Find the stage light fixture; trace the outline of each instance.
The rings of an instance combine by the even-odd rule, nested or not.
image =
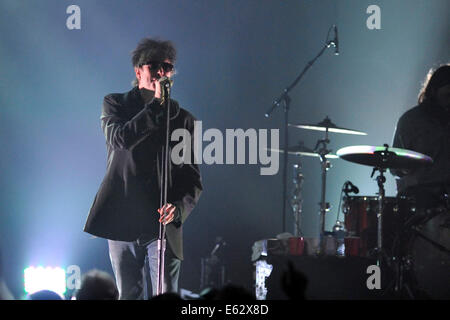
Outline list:
[[[41,290],[50,290],[55,292],[63,296],[66,291],[66,276],[65,269],[58,267],[47,267],[39,266],[37,267],[31,266],[24,269],[24,289],[27,294],[31,294]]]

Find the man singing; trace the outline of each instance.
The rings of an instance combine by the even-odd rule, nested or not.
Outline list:
[[[180,267],[183,259],[182,228],[183,224],[197,203],[203,188],[199,169],[197,165],[192,163],[183,163],[175,165],[170,159],[171,148],[178,142],[170,142],[170,133],[177,129],[187,129],[194,138],[194,117],[187,111],[180,107],[177,101],[168,98],[166,91],[159,80],[171,78],[175,74],[174,65],[176,58],[176,51],[171,42],[146,38],[140,41],[137,47],[132,53],[132,62],[136,76],[134,87],[131,91],[121,94],[116,93],[105,96],[101,116],[101,126],[106,139],[107,159],[107,168],[105,176],[92,205],[84,230],[93,235],[108,239],[109,253],[119,293],[119,299],[148,299],[151,295],[147,292],[149,274],[153,295],[157,293],[158,261],[158,251],[157,240],[161,223],[165,224],[167,243],[165,254],[164,292],[177,292]],[[162,171],[165,167],[161,162],[166,141],[167,106],[170,106],[168,179],[167,204],[161,206]]]

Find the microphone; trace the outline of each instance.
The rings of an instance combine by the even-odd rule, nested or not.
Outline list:
[[[170,78],[163,76],[165,77],[161,77],[158,81],[160,83],[161,87],[167,88],[170,89],[170,88],[173,84],[173,80],[169,79]]]
[[[334,25],[334,29],[335,37],[334,41],[335,47],[335,55],[339,55],[339,45],[338,34],[338,30],[336,25]]]
[[[164,77],[159,78],[158,81],[160,85],[161,89],[161,105],[163,105],[166,103],[166,99],[167,97],[167,102],[170,97],[171,86],[173,85],[173,80],[169,79],[169,78],[164,76]]]
[[[359,189],[350,181],[346,181],[344,184],[344,188],[343,188],[345,193],[353,193],[357,194],[359,193]]]

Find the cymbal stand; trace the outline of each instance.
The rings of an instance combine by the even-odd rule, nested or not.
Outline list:
[[[384,184],[386,181],[385,173],[387,169],[384,167],[374,167],[371,175],[371,179],[377,170],[379,174],[376,179],[379,190],[378,195],[378,202],[377,225],[377,249],[376,247],[377,255],[377,264],[381,270],[382,260],[384,256],[383,243],[383,232],[382,234],[383,226],[383,218],[385,198],[385,191]],[[385,150],[376,153],[381,157],[381,163],[387,163],[388,159],[392,156],[392,152],[388,151],[388,145],[384,143]]]
[[[320,213],[319,223],[320,229],[320,252],[323,253],[325,249],[325,243],[324,239],[325,233],[325,213],[329,210],[330,206],[328,202],[326,202],[326,178],[327,172],[331,167],[331,163],[327,160],[326,155],[332,151],[326,148],[330,141],[328,138],[328,128],[326,128],[325,135],[325,139],[318,140],[314,151],[318,153],[321,163],[321,172],[322,170],[321,179],[321,190]]]
[[[302,166],[300,162],[293,165],[294,169],[294,178],[293,176],[294,189],[291,202],[291,206],[293,211],[294,217],[294,237],[300,237],[304,235],[301,229],[302,219],[301,215],[302,213],[302,206],[303,202],[302,191],[302,186],[304,178],[302,172]]]
[[[385,193],[384,184],[386,181],[384,174],[386,170],[385,168],[374,168],[371,175],[372,178],[376,171],[379,171],[379,175],[376,179],[378,186],[379,190],[378,195],[378,201],[377,224],[377,265],[381,267],[381,258],[383,247],[382,227],[382,223],[384,207],[385,199]]]

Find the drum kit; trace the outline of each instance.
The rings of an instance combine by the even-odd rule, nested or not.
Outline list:
[[[449,222],[449,207],[426,211],[425,218],[418,219],[420,208],[416,208],[415,199],[404,197],[386,197],[384,185],[386,181],[385,172],[389,169],[411,170],[431,165],[434,161],[429,156],[410,150],[389,147],[388,145],[378,146],[358,145],[341,148],[334,154],[327,148],[330,142],[329,133],[357,135],[366,135],[365,132],[338,127],[328,117],[316,124],[289,124],[289,126],[306,130],[322,131],[326,136],[318,141],[313,150],[301,144],[287,148],[287,154],[296,156],[317,157],[321,163],[321,193],[319,217],[320,236],[317,254],[326,254],[328,245],[327,241],[330,235],[337,239],[336,233],[343,234],[345,251],[337,250],[336,255],[365,257],[374,259],[381,270],[388,270],[393,276],[389,288],[401,294],[405,293],[411,298],[419,297],[422,293],[426,297],[439,298],[443,295],[448,299],[450,279],[448,271],[450,264],[449,246],[450,226],[442,227],[442,225]],[[344,215],[344,221],[338,221],[332,232],[325,231],[325,218],[330,206],[326,201],[326,175],[331,166],[329,161],[338,158],[357,164],[372,167],[371,179],[378,172],[376,179],[378,190],[377,196],[349,196],[349,190],[345,191],[341,208]],[[301,165],[297,164],[294,167],[294,194],[291,203],[294,212],[295,236],[302,237],[301,228],[301,187],[303,180]],[[427,233],[423,231],[429,229],[431,225],[440,225],[440,231]],[[430,284],[430,275],[441,278]],[[431,252],[435,252],[432,258],[437,261],[432,262],[428,259]],[[284,153],[284,149],[270,149],[271,151]],[[439,282],[442,287],[439,292],[434,289]],[[426,252],[419,252],[421,247]]]

